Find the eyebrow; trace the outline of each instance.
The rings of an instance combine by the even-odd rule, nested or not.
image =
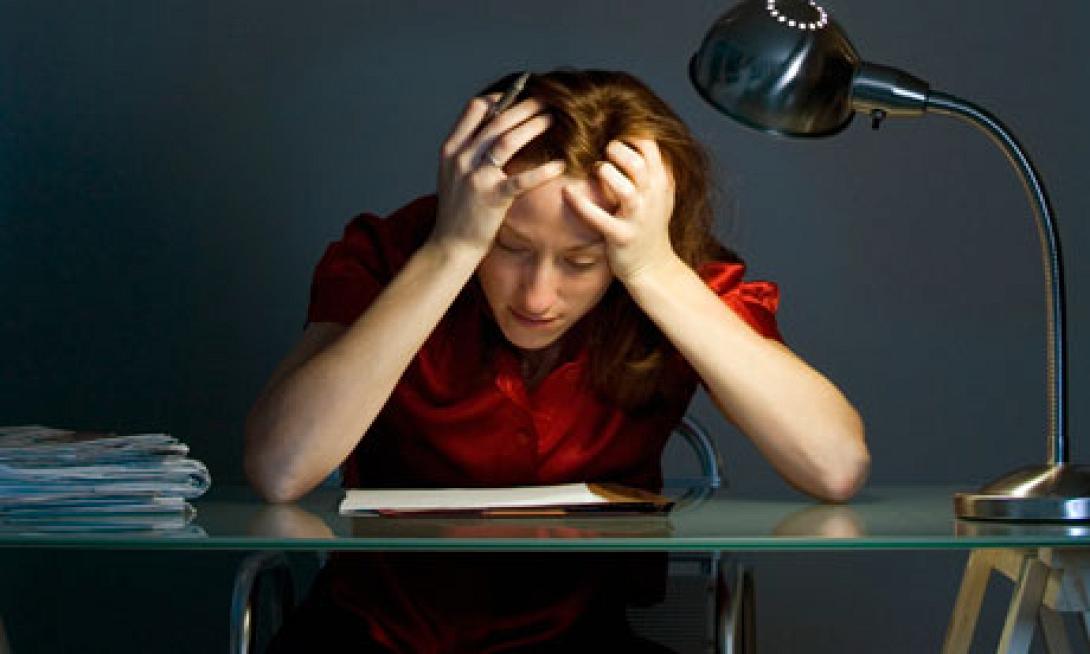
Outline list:
[[[598,239],[567,247],[563,249],[566,252],[589,249],[590,248],[603,245],[605,241],[603,237]],[[507,223],[503,223],[502,226],[521,241],[532,242],[530,238],[511,227]]]

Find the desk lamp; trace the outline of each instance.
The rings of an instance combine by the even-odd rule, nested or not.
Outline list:
[[[874,129],[887,117],[906,117],[934,113],[957,117],[980,129],[999,147],[1018,172],[1033,209],[1041,245],[1047,293],[1047,387],[1048,421],[1047,464],[1027,466],[1005,475],[974,492],[955,493],[954,510],[958,518],[1022,521],[1090,521],[1090,467],[1069,464],[1066,415],[1065,295],[1059,237],[1046,193],[1034,165],[1013,135],[994,116],[974,104],[929,88],[929,84],[901,70],[862,61],[842,30],[814,0],[743,0],[714,22],[689,64],[690,79],[702,97],[719,111],[745,125],[769,133],[793,137],[818,137],[836,134],[848,126],[857,111],[870,116]]]

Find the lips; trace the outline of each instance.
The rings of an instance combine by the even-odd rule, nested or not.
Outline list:
[[[509,310],[519,323],[531,327],[544,327],[554,324],[558,319],[557,317],[541,318],[532,318],[513,309]]]

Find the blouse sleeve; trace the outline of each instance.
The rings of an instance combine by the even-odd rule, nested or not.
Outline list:
[[[779,289],[775,283],[761,280],[744,281],[745,265],[741,263],[713,262],[702,265],[697,272],[705,282],[720,298],[729,307],[757,332],[763,336],[783,342],[783,338],[777,325],[776,314],[779,304]]]
[[[372,214],[362,214],[354,218],[346,227],[341,239],[329,245],[316,267],[312,280],[307,318],[307,322],[333,322],[347,325],[352,323],[369,307],[426,237],[434,223],[434,196],[427,196],[416,200],[384,219]]]

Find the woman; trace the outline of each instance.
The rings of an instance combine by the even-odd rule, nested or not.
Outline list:
[[[742,282],[743,264],[713,238],[707,157],[671,109],[638,80],[625,73],[563,70],[530,77],[516,104],[493,116],[490,111],[515,76],[502,78],[469,103],[441,148],[437,195],[416,200],[385,220],[365,215],[354,219],[319,263],[312,288],[309,322],[301,341],[274,373],[247,420],[245,468],[252,485],[271,502],[293,501],[341,466],[348,486],[497,486],[607,480],[654,489],[661,484],[659,461],[665,440],[701,382],[725,418],[738,427],[791,485],[821,500],[844,502],[862,485],[869,463],[860,417],[836,387],[783,346],[774,320],[778,293],[770,282]]]

